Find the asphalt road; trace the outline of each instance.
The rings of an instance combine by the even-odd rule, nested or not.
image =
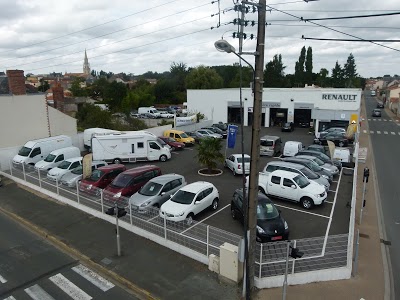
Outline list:
[[[137,299],[121,288],[116,286],[109,281],[82,265],[77,261],[52,246],[6,216],[0,212],[0,298],[10,300],[19,299],[38,299],[42,300],[63,299]]]
[[[400,298],[400,236],[399,232],[400,228],[400,204],[399,197],[400,193],[399,176],[400,131],[400,124],[391,120],[383,109],[381,118],[371,117],[372,110],[376,107],[377,102],[375,97],[371,97],[367,91],[365,101],[370,134],[374,155],[375,164],[381,202],[387,238],[391,243],[389,250],[391,262],[395,294]]]

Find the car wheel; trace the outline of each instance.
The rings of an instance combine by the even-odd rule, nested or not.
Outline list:
[[[307,197],[303,197],[301,200],[301,206],[302,204],[303,208],[310,209],[312,208],[314,204],[312,199],[311,199]]]
[[[237,173],[236,172],[234,167],[232,170],[233,175],[236,176]]]
[[[340,141],[339,143],[339,147],[343,147],[344,146],[344,142]]]
[[[265,195],[266,195],[265,190],[261,187],[259,185],[258,190],[258,191]]]
[[[228,167],[226,161],[224,161],[224,167]]]
[[[115,158],[113,161],[113,164],[121,164],[121,160],[119,158]]]
[[[237,215],[235,209],[231,208],[231,215],[233,219],[237,219]]]
[[[167,156],[165,155],[161,155],[159,159],[161,162],[166,162],[167,160]]]
[[[215,198],[212,203],[211,208],[212,210],[216,210],[218,208],[219,200],[218,198]]]
[[[194,217],[193,213],[190,213],[186,218],[186,224],[190,226],[193,222],[193,217]]]

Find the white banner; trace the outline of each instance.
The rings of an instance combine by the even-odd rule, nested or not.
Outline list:
[[[185,117],[175,117],[175,127],[183,126],[188,125],[189,125],[193,124],[197,122],[197,116],[195,115],[191,115],[193,116]]]

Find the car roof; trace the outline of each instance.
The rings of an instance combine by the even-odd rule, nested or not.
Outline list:
[[[156,169],[158,169],[160,168],[154,165],[144,165],[146,166],[142,166],[130,169],[127,170],[120,174],[138,174],[142,172],[148,171]]]
[[[72,162],[80,161],[84,158],[82,157],[72,157],[74,158],[65,159],[65,161]]]
[[[180,178],[184,178],[183,176],[178,174],[172,173],[171,174],[167,174],[155,177],[150,180],[152,182],[158,183],[160,184],[164,184],[170,182],[172,180],[178,179]]]
[[[312,150],[303,150],[299,151],[296,155],[296,156],[301,155],[307,155],[307,153],[316,154],[319,156],[321,156],[321,152]],[[311,154],[310,156],[312,156]]]
[[[263,136],[260,138],[261,140],[268,139],[277,140],[275,139],[280,139],[280,137],[276,136],[267,135]]]
[[[302,158],[310,160],[315,160],[316,157],[315,156],[307,155],[298,155],[299,158]]]
[[[109,165],[108,165],[98,168],[100,170],[106,172],[119,169],[122,169],[127,168],[122,164],[111,164]]]
[[[242,154],[231,154],[230,156],[238,157],[241,158],[242,156]],[[244,157],[246,157],[250,158],[250,155],[246,154],[244,154]]]
[[[215,186],[211,183],[203,181],[199,181],[192,183],[185,186],[180,189],[180,190],[187,191],[194,193],[198,193],[200,191],[205,188],[213,187]]]
[[[274,204],[272,200],[268,197],[260,192],[258,194],[258,201],[261,202],[265,202],[263,201]],[[235,192],[236,193],[243,197],[243,188],[238,188],[240,189],[236,189]]]
[[[299,174],[298,173],[282,170],[276,170],[272,172],[271,171],[271,176],[277,176],[289,178],[291,179],[297,176],[299,176]]]
[[[287,161],[272,161],[267,164],[268,165],[274,165],[272,164],[279,165],[287,166],[289,167],[302,169],[305,168],[303,165]]]

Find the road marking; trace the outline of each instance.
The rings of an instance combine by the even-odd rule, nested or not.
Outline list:
[[[336,190],[329,190],[329,192],[336,192]]]
[[[326,203],[333,204],[333,202],[331,201],[325,201]]]
[[[378,119],[378,121],[381,121],[381,119]]]
[[[388,121],[385,119],[383,119],[383,121]]]
[[[185,230],[179,233],[182,234],[183,234],[187,231],[191,229],[197,225],[201,223],[210,218],[221,211],[230,206],[232,204],[229,204],[225,206],[219,210],[215,212],[209,216],[193,225]]]
[[[24,290],[32,299],[37,300],[53,300],[55,299],[44,290],[38,285],[36,284]]]
[[[368,121],[371,121],[371,119],[368,119]]]
[[[374,121],[376,121],[376,119],[371,119]]]
[[[2,283],[6,283],[7,281],[5,278],[0,275],[0,282]]]
[[[180,153],[173,151],[174,152],[170,152],[177,155],[181,154]]]
[[[327,216],[314,213],[293,208],[281,205],[279,205],[275,203],[275,206],[288,209],[304,213],[317,216],[325,218],[329,218],[328,219],[330,218]]]
[[[377,131],[377,134],[381,134],[381,131]]]
[[[113,284],[88,268],[80,264],[80,265],[74,267],[71,269],[89,281],[93,284],[100,289],[105,292],[114,287],[114,284]]]
[[[333,179],[332,183],[337,183],[339,181],[334,181]]]
[[[193,151],[195,149],[189,148],[184,148],[190,151]]]
[[[389,133],[386,131],[384,131],[384,134],[387,135]]]
[[[92,297],[86,293],[65,277],[61,274],[59,273],[55,275],[49,278],[49,279],[68,295],[75,300],[88,300],[92,299]]]
[[[363,133],[366,134],[367,132],[367,130],[363,130]]]
[[[374,131],[370,131],[370,134],[374,134]]]
[[[395,132],[391,132],[392,135],[396,135],[396,133]]]

